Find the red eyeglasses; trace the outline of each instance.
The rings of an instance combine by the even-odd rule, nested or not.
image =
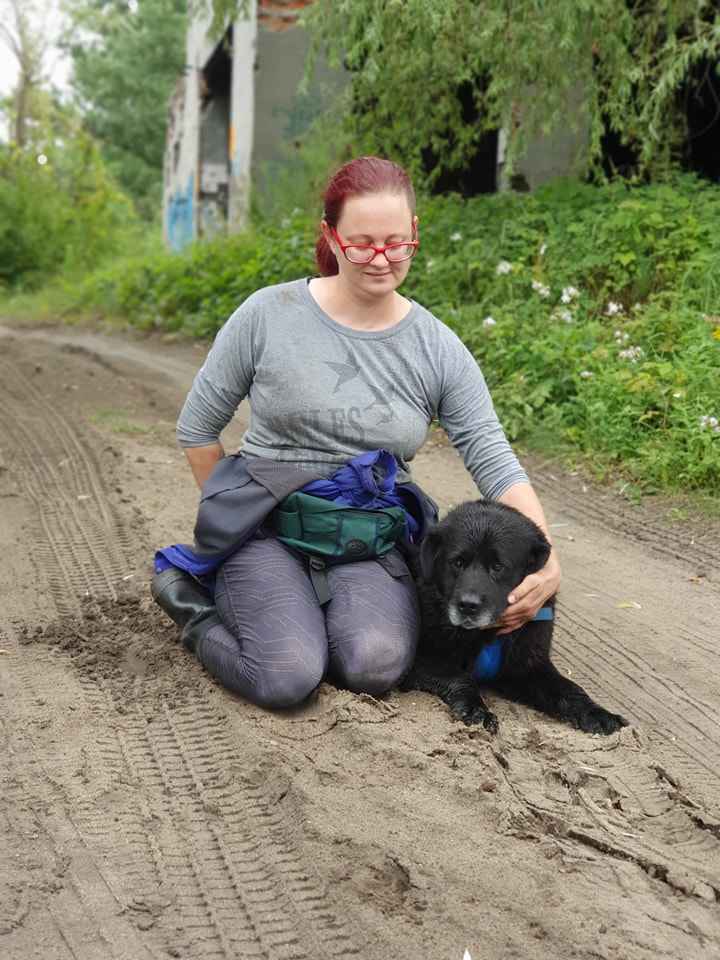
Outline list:
[[[344,244],[334,227],[330,227],[331,231],[343,254],[348,261],[355,264],[363,264],[370,263],[378,253],[383,253],[388,261],[393,263],[405,261],[413,257],[419,245],[419,240],[405,241],[388,244],[379,247],[369,244]]]

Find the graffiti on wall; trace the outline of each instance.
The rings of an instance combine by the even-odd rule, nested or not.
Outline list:
[[[194,174],[190,173],[185,191],[177,189],[168,201],[167,216],[167,234],[169,246],[175,251],[179,251],[191,243],[194,238],[194,205],[195,191]]]

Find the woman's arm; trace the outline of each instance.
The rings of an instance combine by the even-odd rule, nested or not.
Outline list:
[[[194,478],[201,489],[217,462],[226,455],[220,442],[206,446],[185,447],[184,451],[191,468]]]
[[[554,547],[544,567],[539,571],[526,577],[513,591],[508,598],[509,604],[501,619],[502,628],[497,632],[501,634],[511,632],[533,618],[546,601],[557,592],[561,578],[561,569]],[[515,483],[496,499],[500,502],[515,508],[535,522],[552,544],[543,508],[532,486],[528,483]]]
[[[254,348],[255,314],[246,301],[230,318],[218,334],[202,367],[196,376],[179,416],[176,429],[176,436],[185,453],[198,486],[202,488],[215,465],[226,454],[218,437],[232,417],[239,404],[248,394],[254,375]]]

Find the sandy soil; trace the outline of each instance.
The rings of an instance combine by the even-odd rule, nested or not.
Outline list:
[[[149,958],[365,958],[369,960],[485,960],[711,958],[720,957],[720,531],[710,523],[669,524],[658,511],[634,507],[548,465],[528,462],[559,546],[565,574],[556,633],[556,661],[606,705],[631,719],[631,727],[608,739],[582,735],[517,705],[487,697],[502,726],[496,738],[453,722],[442,704],[426,694],[392,694],[380,701],[323,686],[303,708],[272,715],[223,691],[179,645],[176,630],[150,603],[148,585],[153,547],[191,538],[197,494],[172,434],[175,415],[204,351],[196,346],[56,329],[4,330],[0,335],[0,954],[6,960],[145,960]],[[453,449],[436,436],[416,458],[416,477],[445,507],[473,495],[473,487]],[[225,434],[230,449],[239,444],[243,410]]]

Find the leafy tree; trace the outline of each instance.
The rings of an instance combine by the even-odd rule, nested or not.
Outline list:
[[[20,147],[25,147],[28,137],[28,127],[37,106],[38,92],[42,83],[44,62],[47,51],[47,39],[36,25],[38,14],[37,4],[30,0],[3,0],[0,4],[0,37],[16,61],[18,69],[18,77],[14,93],[11,111],[14,116],[14,142]]]
[[[0,286],[34,287],[60,270],[67,272],[92,267],[119,249],[135,223],[132,205],[109,174],[96,144],[83,128],[80,120],[71,110],[54,108],[51,126],[35,129],[35,142],[44,144],[42,153],[12,144],[0,146]]]
[[[169,96],[185,61],[186,0],[65,0],[70,23],[64,41],[74,63],[74,86],[87,129],[99,141],[110,169],[135,201],[141,213],[149,219],[157,216],[160,205],[160,190]]]

